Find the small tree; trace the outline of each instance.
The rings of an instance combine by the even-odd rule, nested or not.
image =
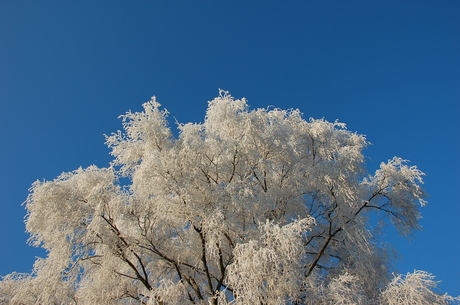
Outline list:
[[[222,90],[219,97],[210,102],[203,124],[179,124],[179,137],[174,137],[168,125],[167,114],[154,99],[144,104],[144,112],[122,115],[124,131],[106,137],[115,161],[107,168],[90,167],[63,174],[52,181],[34,183],[27,201],[26,227],[31,236],[30,243],[48,250],[47,259],[38,259],[31,274],[10,274],[0,282],[0,300],[5,304],[335,304],[397,304],[392,300],[406,298],[406,288],[419,273],[402,279],[399,275],[391,282],[387,252],[370,230],[369,217],[373,214],[391,221],[404,236],[419,228],[419,205],[425,205],[421,171],[396,157],[385,163],[372,176],[366,173],[362,151],[368,144],[364,136],[348,131],[343,123],[315,120],[305,121],[298,110],[263,109],[249,110],[245,99],[237,100]],[[420,281],[410,292],[419,295],[412,300],[428,299],[433,304],[445,304],[450,297],[435,295],[431,290],[433,281]]]

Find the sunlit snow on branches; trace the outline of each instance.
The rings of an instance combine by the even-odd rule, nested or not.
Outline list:
[[[108,168],[89,167],[62,174],[54,180],[34,183],[26,203],[26,226],[32,245],[44,247],[48,251],[47,258],[38,258],[30,274],[11,273],[0,280],[0,303],[5,304],[357,304],[448,304],[457,300],[436,292],[436,283],[430,274],[419,271],[404,276],[391,274],[389,250],[372,233],[370,220],[387,219],[406,237],[419,228],[420,209],[425,203],[426,194],[421,187],[423,172],[397,156],[382,165],[373,175],[365,169],[363,150],[368,144],[364,136],[347,130],[344,123],[313,119],[305,120],[299,110],[285,110],[273,108],[251,110],[245,99],[236,99],[221,89],[219,96],[210,102],[203,123],[178,124],[179,136],[175,137],[168,124],[168,112],[153,98],[143,105],[144,111],[122,115],[123,130],[108,136],[106,140],[114,159]]]

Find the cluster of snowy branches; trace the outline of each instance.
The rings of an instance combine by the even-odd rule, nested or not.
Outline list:
[[[107,168],[90,167],[63,174],[54,180],[34,183],[27,201],[26,230],[31,233],[30,243],[48,250],[47,258],[38,258],[30,274],[9,274],[0,280],[0,303],[5,304],[386,304],[448,304],[457,300],[435,292],[436,283],[430,274],[419,271],[404,276],[391,274],[388,250],[370,230],[370,217],[390,220],[404,236],[418,229],[419,211],[426,195],[421,187],[423,173],[400,158],[392,158],[372,175],[366,172],[362,151],[368,144],[364,136],[348,131],[343,123],[320,120],[304,120],[298,110],[263,109],[250,110],[245,99],[237,100],[222,90],[220,95],[210,103],[203,124],[179,124],[179,136],[174,138],[167,120],[168,112],[154,99],[144,104],[144,111],[122,115],[124,131],[106,137],[115,161]]]

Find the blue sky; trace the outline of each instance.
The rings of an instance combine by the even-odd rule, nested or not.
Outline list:
[[[202,122],[208,101],[217,96],[220,87],[238,98],[246,97],[252,107],[299,108],[305,116],[345,122],[350,130],[366,135],[373,145],[366,150],[369,170],[374,171],[379,163],[396,156],[408,159],[426,173],[426,189],[430,195],[428,206],[422,209],[422,229],[410,243],[388,231],[387,240],[395,245],[401,257],[395,268],[404,273],[419,269],[433,273],[441,282],[439,287],[453,295],[460,295],[458,254],[460,250],[459,164],[460,34],[460,1],[296,1],[202,1],[14,1],[0,0],[0,189],[0,276],[14,271],[29,272],[36,256],[44,255],[43,251],[26,245],[24,201],[31,183],[38,179],[53,179],[62,172],[95,164],[104,168],[111,160],[104,136],[121,128],[119,116],[129,110],[141,111],[141,105],[153,95],[180,122]]]

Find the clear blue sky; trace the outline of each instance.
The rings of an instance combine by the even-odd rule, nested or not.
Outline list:
[[[294,1],[201,1],[14,1],[0,0],[0,254],[0,275],[14,271],[29,272],[37,255],[44,255],[43,251],[27,246],[23,220],[25,213],[23,204],[32,181],[54,178],[62,172],[95,164],[103,168],[111,161],[103,136],[122,128],[118,116],[129,110],[137,111],[154,94],[179,122],[202,121],[208,101],[216,96],[220,87],[238,98],[246,97],[252,107],[299,108],[305,116],[345,122],[349,129],[366,135],[373,144],[365,153],[369,158],[368,167],[372,171],[382,162],[396,155],[410,160],[427,174],[425,186],[430,195],[428,206],[422,209],[424,229],[409,243],[390,232],[386,238],[397,247],[401,257],[395,268],[404,273],[418,269],[436,274],[442,289],[453,295],[460,295],[459,153],[460,49],[460,1],[316,1],[310,0]]]

